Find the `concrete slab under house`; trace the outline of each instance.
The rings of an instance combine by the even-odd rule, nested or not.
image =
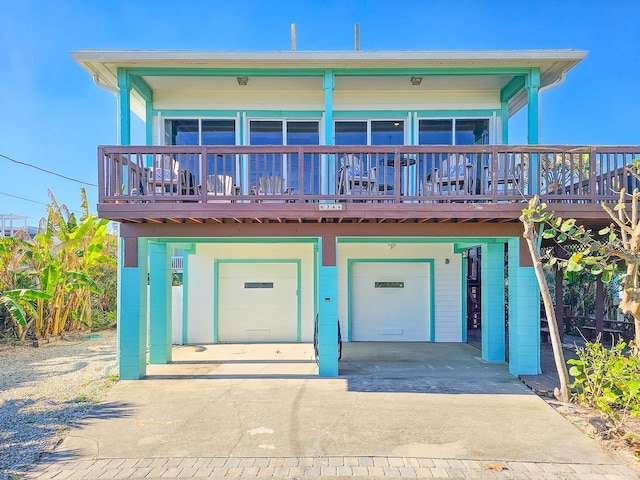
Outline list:
[[[559,213],[595,226],[607,221],[599,203],[616,197],[611,187],[629,182],[624,167],[636,152],[631,147],[539,146],[539,98],[543,91],[561,84],[566,74],[587,55],[577,50],[493,51],[398,51],[262,52],[81,50],[72,54],[98,85],[117,96],[119,145],[98,147],[99,215],[120,223],[119,310],[119,361],[121,379],[145,378],[148,346],[150,364],[171,363],[171,344],[317,342],[320,376],[338,376],[338,321],[344,342],[424,342],[466,342],[469,330],[480,336],[484,361],[506,362],[512,375],[540,373],[540,294],[518,219],[525,199],[537,193]],[[528,145],[508,145],[510,117],[526,109]],[[132,114],[146,122],[146,144],[131,145]]]

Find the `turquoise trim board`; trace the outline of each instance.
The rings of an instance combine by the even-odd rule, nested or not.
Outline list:
[[[347,284],[347,310],[348,342],[352,341],[352,330],[351,297],[352,285],[351,272],[353,263],[426,263],[429,270],[429,318],[425,320],[429,323],[429,342],[435,342],[435,298],[434,259],[426,259],[422,258],[418,259],[396,258],[394,259],[384,258],[371,258],[363,259],[359,258],[357,259],[347,259],[347,266],[346,278]]]
[[[150,364],[166,364],[171,362],[172,310],[172,290],[171,249],[165,244],[153,242],[149,242],[149,279],[150,301],[149,315],[150,329]]]
[[[342,111],[333,111],[334,119],[359,119],[376,118],[383,119],[388,118],[402,120],[406,121],[407,115],[415,110],[364,110]],[[425,117],[491,117],[494,112],[499,112],[499,110],[493,109],[481,109],[483,110],[473,109],[468,110],[460,109],[454,109],[450,110],[416,110],[418,119]]]
[[[153,116],[160,114],[164,117],[186,117],[205,118],[209,117],[214,118],[226,118],[235,120],[238,113],[238,110],[197,110],[189,109],[185,110],[173,109],[153,109]],[[323,112],[318,110],[248,110],[243,112],[246,117],[255,118],[253,117],[278,118],[305,118],[318,119],[322,118]]]
[[[122,255],[119,255],[118,308],[118,358],[120,379],[125,380],[141,379],[146,375],[147,321],[147,269],[148,245],[146,239],[138,239],[138,267],[124,267]],[[119,252],[122,252],[123,243],[121,238]]]
[[[213,343],[219,343],[219,270],[221,264],[294,264],[296,267],[297,282],[296,309],[296,341],[301,342],[301,317],[302,313],[301,302],[302,295],[301,274],[301,259],[218,259],[214,261],[214,294]]]
[[[259,76],[280,76],[287,77],[310,76],[324,76],[326,70],[322,68],[181,68],[159,67],[134,67],[124,69],[129,75],[138,76]],[[469,68],[401,68],[387,67],[389,68],[334,68],[332,73],[336,76],[403,76],[407,75],[464,76],[481,75],[485,76],[498,75],[505,75],[524,76],[532,70],[528,67],[491,67]]]
[[[173,244],[178,248],[182,248],[181,245],[186,243],[189,244],[249,244],[264,243],[268,244],[281,243],[287,244],[294,243],[318,243],[318,237],[262,237],[258,238],[252,237],[215,237],[217,238],[205,237],[201,238],[197,237],[185,237],[181,238],[173,237],[157,237],[152,240],[159,243],[163,242]]]
[[[467,288],[467,279],[468,259],[463,254],[461,264],[461,271],[462,293],[462,309],[461,320],[462,342],[465,343],[467,342],[467,294],[466,296]]]
[[[189,256],[195,254],[196,250],[195,245],[192,245],[187,248],[183,246],[183,283],[182,290],[183,288],[182,300],[183,298],[182,307],[182,335],[181,339],[183,344],[188,343],[188,313],[189,315],[188,302],[189,289],[188,280],[189,265],[188,258]]]

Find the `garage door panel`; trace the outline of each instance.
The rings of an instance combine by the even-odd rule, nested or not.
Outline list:
[[[430,289],[429,266],[423,262],[353,262],[351,273],[351,340],[356,341],[427,341],[429,337],[429,313]]]
[[[275,263],[237,264],[232,263],[220,265],[219,273],[218,341],[223,342],[276,342],[297,340],[297,268],[295,264]]]

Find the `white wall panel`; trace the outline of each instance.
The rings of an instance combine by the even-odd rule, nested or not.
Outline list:
[[[322,89],[317,91],[281,90],[235,90],[199,91],[195,90],[165,91],[154,92],[154,109],[159,110],[175,109],[186,110],[231,110],[235,111],[258,110],[293,110],[297,111],[308,110],[324,110],[324,93]]]
[[[214,260],[261,259],[299,259],[301,263],[301,341],[308,342],[313,341],[314,301],[315,296],[314,261],[314,245],[310,243],[301,244],[287,243],[245,243],[239,244],[212,243],[196,245],[196,254],[188,256],[189,267],[188,272],[188,343],[211,343],[213,339],[213,330]]]
[[[453,244],[425,243],[368,243],[364,244],[350,243],[341,243],[338,247],[337,263],[338,261],[339,317],[344,330],[343,337],[346,338],[348,312],[347,299],[347,259],[408,259],[417,258],[434,260],[434,299],[435,321],[435,342],[460,342],[462,338],[462,286],[461,255],[453,253]],[[449,263],[444,262],[448,259]]]
[[[422,92],[366,91],[345,91],[335,90],[334,95],[334,110],[407,110],[411,111],[422,110],[436,110],[449,109],[453,110],[486,109],[500,109],[499,92],[495,91],[426,91]]]

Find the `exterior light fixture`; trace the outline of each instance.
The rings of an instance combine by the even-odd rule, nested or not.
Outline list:
[[[412,76],[411,75],[410,80],[411,85],[415,86],[419,86],[421,84],[423,77],[419,76]]]
[[[242,76],[244,77],[236,77],[239,86],[246,86],[248,82],[248,77],[246,76]]]

